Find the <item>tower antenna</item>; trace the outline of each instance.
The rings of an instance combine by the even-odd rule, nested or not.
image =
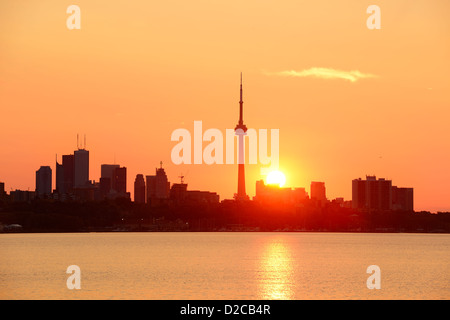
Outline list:
[[[84,136],[84,149],[86,149],[86,133]]]
[[[243,121],[243,99],[242,76],[242,71],[240,77],[240,90],[239,113],[239,120],[237,125],[235,128],[235,134],[238,135],[238,191],[234,198],[237,200],[249,200],[245,190],[245,171],[244,164],[245,160],[244,151],[244,134],[246,136],[247,128]]]

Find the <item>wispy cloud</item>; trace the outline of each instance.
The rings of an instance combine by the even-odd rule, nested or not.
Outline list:
[[[370,78],[375,78],[379,76],[371,74],[361,72],[357,70],[347,71],[338,70],[329,68],[324,68],[312,67],[314,68],[307,69],[300,71],[291,70],[287,71],[275,72],[272,73],[268,72],[263,72],[264,74],[269,75],[281,76],[292,77],[312,77],[326,79],[341,79],[350,81],[355,82],[361,79]]]

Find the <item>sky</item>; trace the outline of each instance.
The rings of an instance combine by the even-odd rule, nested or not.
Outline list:
[[[77,146],[77,134],[86,135],[86,147],[90,152],[90,179],[99,181],[100,165],[116,163],[127,167],[128,189],[132,194],[135,174],[153,175],[161,160],[171,182],[179,182],[182,174],[189,189],[219,192],[221,199],[232,198],[237,189],[237,164],[173,164],[170,151],[178,143],[171,141],[171,132],[182,127],[194,133],[194,121],[202,121],[203,129],[216,128],[223,132],[236,126],[239,114],[239,76],[243,73],[244,103],[244,124],[253,129],[279,129],[279,153],[280,169],[286,176],[286,187],[304,187],[309,192],[311,181],[324,181],[328,199],[342,197],[351,201],[351,180],[369,175],[390,179],[399,187],[414,187],[414,210],[450,211],[450,128],[448,121],[450,114],[450,2],[446,0],[388,1],[211,0],[119,1],[2,0],[0,6],[0,178],[8,192],[12,189],[35,190],[35,170],[44,165],[51,165],[55,178],[55,157],[73,153]],[[247,194],[254,197],[256,180],[262,179],[260,164],[246,165]],[[69,30],[65,22],[70,15],[65,11],[72,3],[80,7],[81,29]],[[370,5],[380,6],[381,29],[368,29],[366,22],[370,15],[366,11]]]

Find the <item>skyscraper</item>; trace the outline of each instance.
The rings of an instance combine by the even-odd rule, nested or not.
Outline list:
[[[366,176],[366,180],[358,179],[354,179],[352,182],[352,207],[356,209],[381,210],[392,210],[392,181],[381,178],[377,180],[376,176]]]
[[[87,186],[89,182],[89,151],[83,149],[79,149],[74,152],[74,188],[78,188]]]
[[[112,182],[114,174],[114,171],[115,169],[120,167],[120,165],[118,164],[102,164],[101,167],[101,178],[109,178],[111,182],[111,188],[112,186]]]
[[[162,166],[162,161],[159,166],[161,167],[156,169],[156,174],[153,176],[146,176],[147,198],[147,203],[152,203],[158,202],[163,199],[168,199],[170,191],[170,183],[167,178],[167,176]]]
[[[326,194],[325,182],[313,182],[315,181],[311,182],[310,191],[311,199],[314,199],[319,201],[322,202],[322,203],[327,201]]]
[[[394,186],[392,186],[392,210],[411,211],[409,212],[414,211],[413,198],[413,188],[402,188]]]
[[[239,106],[240,104],[239,120],[237,125],[235,128],[235,133],[238,137],[238,187],[237,194],[235,194],[235,200],[248,200],[249,198],[246,193],[245,186],[245,169],[244,165],[245,161],[244,144],[244,138],[247,133],[247,128],[245,124],[244,126],[243,119],[243,99],[242,78],[242,74],[241,72],[240,91],[240,97]]]
[[[137,174],[135,179],[134,186],[134,202],[137,203],[144,203],[146,202],[145,195],[145,183],[144,176],[141,174]]]
[[[65,193],[64,184],[64,166],[61,164],[59,164],[57,158],[56,159],[56,170],[55,189],[56,193],[60,194],[64,194]]]
[[[127,174],[127,168],[125,167],[117,167],[119,168],[115,168],[113,173],[112,188],[117,194],[121,195],[126,194]]]
[[[63,155],[62,157],[63,175],[64,193],[70,194],[73,192],[74,182],[74,155]]]
[[[41,166],[36,172],[36,196],[42,198],[44,198],[51,195],[52,191],[52,171],[50,167],[48,166]]]
[[[106,198],[127,197],[127,167],[122,167],[118,164],[102,164],[101,167],[100,190],[100,194],[101,198]]]
[[[115,174],[115,170],[121,166],[117,164],[102,164],[101,167],[101,174],[100,183],[101,197],[104,198],[109,196],[113,188],[113,181]]]

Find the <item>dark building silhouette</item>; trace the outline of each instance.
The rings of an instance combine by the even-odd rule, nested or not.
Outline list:
[[[89,183],[85,185],[86,186],[75,188],[73,189],[74,197],[75,201],[96,201],[96,196],[95,198],[97,187],[93,184],[89,184]]]
[[[118,164],[102,164],[101,167],[101,178],[109,178],[111,182],[113,180],[114,172],[115,169],[120,167],[120,165]],[[112,189],[112,185],[111,183],[111,187]]]
[[[360,178],[358,179],[354,179],[352,182],[352,207],[356,209],[362,209],[366,208],[366,185],[367,181]]]
[[[55,192],[58,194],[64,194],[66,193],[64,187],[64,168],[62,164],[59,164],[57,158],[56,160],[56,169],[55,188]]]
[[[183,183],[176,183],[171,186],[170,192],[170,200],[172,204],[178,205],[187,204],[191,205],[206,204],[218,204],[220,199],[219,195],[214,192],[203,191],[193,190],[187,190],[187,184]]]
[[[402,188],[394,186],[392,188],[392,209],[394,210],[409,211],[414,211],[413,198],[413,188]]]
[[[108,197],[111,191],[111,178],[107,177],[102,177],[101,176],[99,185],[100,191],[100,195],[101,199],[104,199]]]
[[[102,164],[101,167],[100,189],[100,193],[102,198],[109,198],[113,192],[113,182],[115,175],[115,169],[120,168],[120,165],[116,164]]]
[[[162,161],[159,166],[161,167],[156,169],[156,174],[153,176],[146,176],[147,199],[147,203],[151,204],[155,204],[162,203],[169,199],[170,186],[170,182],[168,181],[167,176],[162,166]]]
[[[4,200],[8,197],[7,196],[5,189],[5,184],[2,182],[0,182],[0,200]]]
[[[253,200],[259,203],[266,205],[278,205],[282,204],[289,205],[294,205],[308,199],[308,195],[304,188],[282,188],[277,185],[265,185],[264,180],[256,181],[256,191],[255,196]]]
[[[70,194],[73,193],[74,183],[74,155],[64,155],[62,156],[63,178],[63,189],[62,193]]]
[[[137,203],[145,203],[146,201],[145,192],[146,192],[144,176],[141,174],[137,174],[135,179],[134,186],[134,201]]]
[[[310,191],[311,199],[313,199],[321,201],[325,201],[327,200],[326,196],[326,192],[325,183],[323,182],[317,182],[313,181],[312,183],[311,181]]]
[[[36,195],[37,194],[33,191],[28,191],[18,190],[16,189],[15,191],[11,191],[10,194],[10,200],[13,202],[29,202],[35,199]]]
[[[170,199],[172,203],[176,204],[180,204],[184,203],[186,199],[187,189],[187,184],[183,183],[174,183],[171,188],[170,191]]]
[[[112,199],[120,197],[129,197],[129,193],[127,193],[127,167],[122,167],[118,164],[101,164],[101,176],[99,186],[100,193],[100,197],[103,199],[107,198]]]
[[[36,171],[36,196],[40,198],[46,198],[51,196],[52,192],[52,171],[50,167],[48,166],[41,166],[39,170]]]
[[[89,183],[89,151],[84,149],[79,149],[74,152],[74,188],[86,187]]]
[[[119,168],[115,168],[113,173],[112,188],[117,194],[126,194],[127,190],[126,191],[127,183],[127,168],[125,167],[117,167]]]
[[[192,190],[188,190],[186,194],[185,201],[190,202],[188,203],[218,204],[220,199],[219,195],[217,193],[213,192],[206,191]]]
[[[352,180],[352,207],[356,209],[379,210],[392,210],[392,181],[381,178],[377,180],[376,176],[366,176],[366,180],[358,179]]]

